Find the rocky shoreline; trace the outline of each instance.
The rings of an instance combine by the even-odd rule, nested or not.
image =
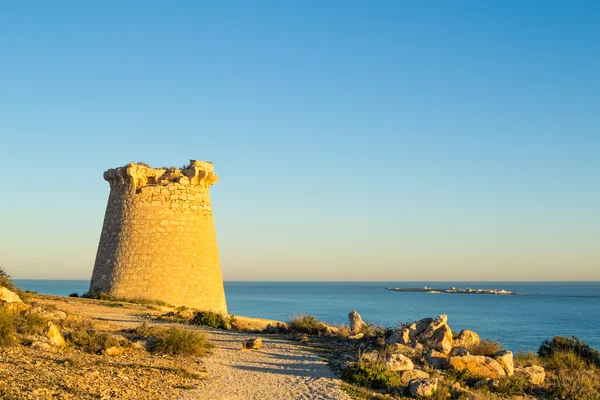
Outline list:
[[[332,326],[309,316],[301,316],[288,322],[243,317],[217,316],[189,309],[127,302],[25,294],[0,287],[0,332],[7,320],[16,326],[0,345],[0,398],[13,399],[283,399],[396,399],[411,398],[452,399],[533,399],[568,398],[586,400],[600,400],[600,371],[594,366],[600,355],[580,342],[561,341],[548,343],[544,355],[514,354],[497,342],[481,339],[477,333],[469,330],[452,331],[446,315],[400,324],[393,329],[366,324],[356,310],[348,314],[349,325]],[[194,340],[204,336],[205,350],[180,354],[155,351],[158,343],[164,344],[170,329]],[[224,324],[218,329],[206,327],[216,321]]]

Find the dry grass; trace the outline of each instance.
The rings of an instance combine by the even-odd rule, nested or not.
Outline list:
[[[17,344],[16,335],[17,333],[15,327],[14,318],[9,314],[5,310],[0,304],[0,347],[12,346]]]
[[[160,333],[159,340],[154,343],[150,348],[153,353],[162,354],[173,355],[202,356],[207,354],[214,346],[209,342],[207,337],[204,333],[185,329],[180,327],[170,327]]]
[[[294,333],[300,333],[312,335],[320,335],[326,333],[328,329],[327,325],[317,319],[314,316],[303,314],[293,316],[288,323],[290,331]]]
[[[98,354],[111,347],[121,346],[121,341],[114,335],[110,333],[98,331],[91,321],[83,319],[71,319],[69,320],[65,320],[64,326],[68,327],[73,330],[65,336],[67,341],[70,345],[79,347],[89,352]]]
[[[486,340],[482,340],[477,344],[471,345],[467,347],[467,349],[471,355],[476,355],[492,357],[497,353],[505,349],[503,345],[499,341]]]
[[[28,312],[14,317],[15,323],[16,328],[19,333],[23,335],[43,335],[48,325],[48,319],[44,318],[40,313],[34,312]]]

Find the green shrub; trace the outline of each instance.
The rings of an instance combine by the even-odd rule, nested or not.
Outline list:
[[[235,316],[229,316],[214,312],[210,311],[198,311],[195,315],[192,321],[192,324],[204,326],[221,329],[231,329],[232,323],[236,322],[235,321]]]
[[[16,332],[14,320],[13,316],[6,312],[4,308],[0,304],[0,347],[11,346],[15,345],[17,343],[16,336]]]
[[[80,297],[78,293],[76,292],[72,292],[74,293],[69,294],[69,297],[73,297],[76,298]]]
[[[402,384],[399,374],[390,370],[382,363],[367,362],[354,365],[344,370],[342,374],[342,379],[349,383],[368,388],[383,391],[389,393],[399,393],[402,389]]]
[[[292,317],[288,323],[290,331],[294,333],[300,333],[314,335],[319,335],[327,332],[328,328],[326,324],[318,320],[313,316],[304,314],[300,314],[302,315]]]
[[[207,354],[209,350],[214,347],[208,340],[204,333],[185,329],[180,327],[171,327],[160,333],[159,340],[151,345],[150,349],[153,353],[173,355],[182,355],[201,356]]]
[[[600,367],[600,352],[592,348],[586,343],[574,336],[572,338],[568,338],[557,336],[550,340],[544,340],[538,351],[538,355],[545,358],[550,357],[556,353],[573,352],[591,364]]]

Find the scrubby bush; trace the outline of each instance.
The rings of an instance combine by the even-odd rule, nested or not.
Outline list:
[[[66,337],[67,341],[72,345],[83,348],[87,351],[94,353],[101,353],[102,351],[115,346],[120,346],[120,342],[116,336],[109,333],[97,331],[92,323],[87,320],[75,320],[68,323],[68,324],[73,330]]]
[[[326,333],[328,329],[327,325],[317,319],[314,316],[303,314],[292,317],[288,323],[290,331],[294,333],[300,333],[314,335],[318,335]]]
[[[550,340],[545,340],[541,345],[538,351],[538,355],[541,357],[550,357],[557,353],[573,352],[588,362],[600,368],[600,352],[592,348],[586,343],[574,336],[572,338],[568,338],[557,336]]]
[[[192,321],[193,324],[198,325],[221,329],[231,329],[232,325],[235,321],[235,316],[228,316],[223,314],[217,313],[210,311],[198,311],[195,315]]]
[[[48,325],[48,320],[41,315],[40,313],[36,312],[28,312],[14,317],[15,321],[15,325],[17,330],[20,334],[27,335],[42,335],[46,329]]]
[[[575,371],[567,369],[560,369],[557,373],[552,386],[550,387],[550,391],[554,398],[584,400],[596,400],[600,399],[600,378],[597,373],[590,371]]]
[[[12,281],[9,274],[8,274],[2,266],[0,266],[0,286],[2,286],[14,292],[18,290]]]
[[[503,344],[497,341],[489,340],[482,340],[478,343],[467,346],[467,349],[471,355],[475,355],[493,357],[497,353],[505,349]]]
[[[80,297],[78,293],[76,292],[72,292],[74,293],[69,294],[69,297],[73,297],[76,298]]]
[[[399,374],[388,369],[385,364],[373,362],[361,362],[344,370],[342,374],[342,379],[350,383],[360,386],[383,391],[389,393],[399,393],[402,389],[402,384]]]
[[[159,340],[154,343],[150,346],[150,350],[154,353],[160,354],[201,356],[207,354],[209,350],[213,347],[204,333],[185,329],[180,327],[171,327],[160,333]]]
[[[4,307],[0,306],[0,347],[11,346],[15,345],[17,343],[16,336],[16,331],[13,316],[5,311]]]

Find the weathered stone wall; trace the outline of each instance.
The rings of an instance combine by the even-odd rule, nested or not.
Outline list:
[[[131,163],[125,167],[107,170],[103,176],[110,184],[110,193],[89,293],[94,295],[105,293],[121,298],[142,298],[152,300],[161,300],[174,305],[183,305],[204,310],[227,312],[209,192],[210,186],[218,181],[211,163],[192,160],[186,169],[156,169],[140,164]]]

